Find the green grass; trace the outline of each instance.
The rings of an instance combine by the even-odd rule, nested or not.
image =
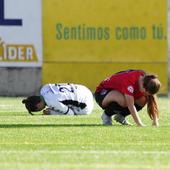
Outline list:
[[[134,126],[132,127],[122,126],[114,122],[111,127],[102,126],[100,118],[102,111],[96,104],[92,115],[86,116],[43,116],[39,115],[33,116],[29,115],[21,103],[22,98],[0,98],[0,169],[5,170],[57,170],[99,170],[150,170],[170,170],[170,99],[166,98],[160,98],[159,103],[161,115],[160,124],[160,128],[155,128],[151,126],[151,122],[146,112],[146,108],[140,112],[140,117],[147,126],[148,127],[141,128]],[[130,116],[128,121],[133,122]]]

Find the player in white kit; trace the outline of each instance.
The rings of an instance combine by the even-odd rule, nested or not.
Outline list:
[[[47,84],[42,87],[40,91],[40,96],[31,96],[26,99],[23,99],[22,102],[25,106],[29,113],[32,114],[32,112],[37,112],[43,110],[43,114],[48,115],[80,115],[89,114],[92,112],[94,103],[93,102],[93,96],[90,90],[86,87],[82,85],[76,84],[64,83],[60,83],[62,84]]]

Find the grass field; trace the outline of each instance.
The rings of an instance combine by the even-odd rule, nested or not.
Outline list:
[[[112,126],[107,127],[102,125],[100,118],[102,111],[96,104],[92,115],[86,116],[43,116],[39,115],[33,116],[29,115],[21,103],[21,98],[0,98],[0,169],[5,170],[58,170],[108,170],[170,170],[170,99],[166,98],[159,98],[159,103],[161,115],[160,124],[160,128],[155,128],[151,126],[151,121],[146,113],[146,109],[140,112],[143,122],[148,126],[144,128],[122,126],[114,122]],[[133,122],[130,116],[128,121]]]

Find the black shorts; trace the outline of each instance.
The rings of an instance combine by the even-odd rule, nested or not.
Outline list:
[[[95,92],[94,95],[96,101],[99,105],[100,107],[104,109],[102,106],[102,103],[105,97],[111,90],[112,89],[103,89],[103,90],[99,92]]]

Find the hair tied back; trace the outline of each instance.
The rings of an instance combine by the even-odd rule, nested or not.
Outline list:
[[[22,103],[25,104],[27,100],[25,98],[24,100],[23,98]]]

